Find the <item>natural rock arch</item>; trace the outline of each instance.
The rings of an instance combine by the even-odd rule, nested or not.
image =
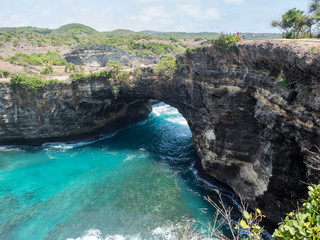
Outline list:
[[[177,108],[186,119],[192,132],[194,144],[201,160],[202,166],[207,173],[228,185],[253,207],[260,207],[271,220],[277,221],[296,206],[296,201],[306,194],[304,181],[318,181],[318,176],[304,163],[307,159],[304,150],[320,144],[319,124],[320,104],[318,100],[320,94],[319,81],[320,65],[319,56],[309,56],[308,51],[298,45],[288,45],[270,41],[268,42],[248,42],[238,44],[236,52],[224,54],[211,46],[192,51],[185,56],[177,56],[178,68],[175,77],[171,80],[156,75],[151,68],[144,68],[141,75],[134,80],[134,85],[121,86],[118,98],[112,94],[110,83],[99,81],[71,81],[65,84],[48,86],[46,91],[34,94],[21,89],[14,93],[9,84],[3,84],[0,93],[0,109],[2,117],[0,121],[0,140],[3,144],[24,142],[37,144],[45,141],[73,139],[112,130],[147,117],[150,110],[149,98],[165,102]],[[290,78],[290,86],[282,86],[283,77]],[[18,94],[21,90],[24,95]]]

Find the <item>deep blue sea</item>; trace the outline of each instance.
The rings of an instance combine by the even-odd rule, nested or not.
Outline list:
[[[196,229],[205,228],[212,219],[216,210],[202,198],[209,195],[214,199],[213,186],[197,176],[193,167],[197,156],[193,146],[191,133],[186,121],[176,109],[162,103],[154,106],[149,119],[93,140],[73,143],[48,143],[40,147],[0,146],[0,240],[75,239],[79,240],[126,239],[176,239],[175,232],[180,231],[189,222],[195,222]],[[232,198],[227,196],[226,201],[232,202]]]

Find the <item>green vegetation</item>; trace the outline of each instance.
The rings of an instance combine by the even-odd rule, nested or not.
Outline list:
[[[99,32],[90,27],[81,24],[73,23],[62,26],[55,30],[30,27],[6,28],[0,28],[0,47],[11,44],[17,52],[19,48],[23,48],[26,46],[41,47],[54,46],[52,47],[66,46],[74,48],[81,46],[91,47],[97,45],[107,45],[115,47],[138,54],[151,56],[166,55],[181,53],[189,46],[199,45],[212,39],[218,37],[219,33],[213,33],[203,32],[197,33],[175,32],[162,32],[148,31],[136,32],[121,29],[108,32]],[[279,38],[281,34],[270,34],[266,33],[262,34],[244,33],[247,39]],[[42,64],[47,66],[47,63]],[[21,61],[17,63],[22,64]]]
[[[66,63],[64,70],[65,73],[70,72],[70,73],[72,72],[77,73],[81,72],[82,74],[84,71],[84,67],[82,66],[77,66],[73,63]]]
[[[110,89],[112,94],[115,98],[115,99],[118,98],[120,91],[120,87],[123,86],[131,86],[131,81],[133,77],[138,77],[141,73],[141,69],[137,68],[133,71],[128,71],[123,68],[120,64],[114,61],[110,60],[109,62],[108,60],[107,66],[110,70],[99,71],[101,72],[87,74],[81,73],[74,73],[70,75],[71,78],[79,80],[100,81],[107,81],[113,84],[111,85]],[[73,88],[74,93],[77,89],[77,85],[76,84],[76,89]]]
[[[320,0],[312,0],[309,9],[309,14],[307,14],[303,11],[299,10],[295,8],[289,10],[283,14],[280,21],[274,21],[270,24],[274,27],[276,27],[282,32],[282,36],[286,38],[306,38],[319,37],[320,35],[318,22],[320,21]],[[313,26],[317,26],[314,32],[313,30]]]
[[[7,78],[11,76],[11,73],[10,72],[6,70],[0,69],[0,78]]]
[[[261,239],[262,234],[264,230],[263,229],[259,224],[265,216],[263,215],[259,209],[256,209],[254,213],[254,214],[247,212],[249,211],[243,210],[243,214],[244,218],[240,220],[239,224],[236,225],[234,229],[237,230],[246,230],[248,235],[241,238],[241,240],[257,240]]]
[[[153,42],[142,42],[142,43],[131,40],[128,46],[128,50],[134,51],[138,51],[135,53],[138,53],[144,55],[152,55],[156,56],[159,55],[163,55],[174,52],[179,52],[179,51],[176,46],[169,44]]]
[[[85,33],[87,34],[96,33],[98,32],[94,29],[85,25],[76,23],[70,23],[72,24],[68,24],[64,25],[57,29],[52,32],[57,33],[67,33],[65,32],[72,33]]]
[[[129,86],[132,78],[132,76],[137,76],[137,74],[141,73],[141,70],[136,69],[133,71],[128,71],[123,68],[119,63],[110,60],[107,65],[108,69],[110,70],[105,70],[95,73],[86,74],[77,72],[70,75],[71,78],[79,80],[88,80],[92,81],[96,80],[101,81],[107,81],[117,83],[124,85]]]
[[[274,231],[273,237],[276,239],[309,240],[313,240],[320,239],[320,185],[317,185],[313,187],[310,186],[308,187],[309,191],[309,197],[307,202],[303,204],[303,208],[297,211],[294,211],[288,214],[284,221],[280,225],[278,229]]]
[[[29,55],[28,54],[18,53],[13,56],[12,56],[7,59],[10,63],[19,65],[23,65],[28,64],[40,66],[45,65],[54,65],[61,66],[66,64],[66,60],[62,57],[58,51],[47,51],[45,54],[41,53],[33,53]]]
[[[53,71],[53,67],[51,66],[46,66],[41,72],[40,70],[40,74],[44,75],[51,74]]]
[[[211,40],[212,44],[222,51],[224,53],[229,53],[235,50],[236,48],[236,43],[240,41],[240,39],[237,35],[233,34],[221,34],[218,38],[214,39]]]
[[[111,81],[114,79],[111,79],[112,73],[111,71],[101,71],[97,73],[83,74],[85,73],[74,73],[70,75],[71,78],[79,80],[88,80],[92,81],[96,80],[103,81]]]
[[[171,80],[172,80],[174,76],[178,66],[176,61],[175,57],[171,56],[167,56],[160,61],[160,63],[154,66],[153,69],[156,74],[167,78]]]
[[[34,92],[37,92],[45,87],[46,84],[45,83],[40,77],[27,75],[23,74],[15,74],[11,76],[10,83],[13,89],[16,89],[17,86],[22,85],[28,89]]]
[[[290,88],[291,83],[290,78],[291,80],[291,76],[288,74],[286,74],[282,76],[282,81],[277,82],[277,87],[282,88]]]
[[[45,81],[39,77],[37,76],[22,74],[12,74],[10,80],[10,84],[14,91],[19,86],[23,86],[23,89],[26,89],[36,93],[44,89],[46,85],[58,84],[62,84],[63,82],[57,80],[53,80]]]

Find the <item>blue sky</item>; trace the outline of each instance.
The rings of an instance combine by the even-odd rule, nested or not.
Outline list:
[[[116,29],[128,29],[136,31],[145,30],[198,32],[202,31],[217,32],[278,32],[277,28],[272,28],[270,24],[272,20],[279,19],[284,12],[295,7],[302,10],[307,11],[311,0],[129,0],[16,0],[2,1],[0,3],[1,14],[0,17],[0,26],[5,27],[28,26],[55,28],[68,23],[81,23],[92,27],[100,31],[108,31]]]

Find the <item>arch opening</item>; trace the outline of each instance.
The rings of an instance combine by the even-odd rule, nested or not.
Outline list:
[[[213,186],[197,176],[193,167],[197,154],[193,146],[191,133],[186,121],[176,109],[163,103],[154,106],[149,118],[112,133],[104,135],[97,139],[70,143],[48,143],[38,147],[4,147],[0,149],[0,159],[2,174],[0,178],[1,186],[12,186],[1,192],[0,201],[5,203],[5,209],[12,209],[3,215],[0,224],[0,237],[12,235],[15,239],[23,239],[32,235],[32,239],[53,238],[83,238],[94,235],[104,238],[108,237],[121,236],[131,238],[138,236],[142,239],[146,239],[164,234],[165,237],[179,232],[186,222],[195,220],[204,224],[212,220],[214,209],[202,199],[209,194],[213,198],[212,190]],[[38,221],[41,221],[47,228],[28,230]],[[13,229],[13,225],[20,227]]]

